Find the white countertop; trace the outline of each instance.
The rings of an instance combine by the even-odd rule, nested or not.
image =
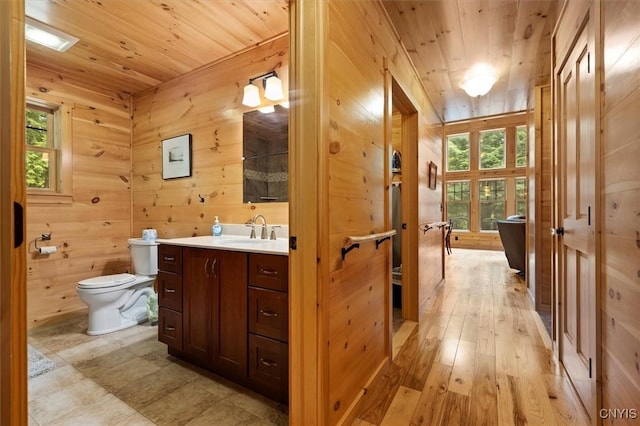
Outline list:
[[[218,237],[208,236],[202,236],[164,239],[160,238],[155,241],[161,244],[165,244],[201,248],[215,249],[256,253],[283,255],[288,256],[288,238],[279,238],[275,240],[267,239],[263,240],[259,238],[255,239],[251,239],[247,236],[233,235],[223,235]]]

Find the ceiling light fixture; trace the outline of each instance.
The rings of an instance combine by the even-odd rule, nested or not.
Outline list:
[[[66,51],[76,43],[79,39],[33,19],[29,17],[25,17],[25,38],[28,40],[60,52]]]
[[[497,80],[497,76],[495,70],[487,65],[482,63],[480,63],[471,68],[465,75],[465,78],[463,82],[460,86],[469,96],[474,97],[482,96],[489,92],[494,84]]]
[[[255,107],[261,104],[259,92],[259,88],[253,84],[254,81],[262,79],[263,80],[264,94],[264,98],[274,101],[280,100],[284,98],[284,95],[282,86],[282,82],[277,76],[276,71],[271,71],[271,72],[249,79],[249,84],[244,87],[244,92],[242,104],[251,107]]]

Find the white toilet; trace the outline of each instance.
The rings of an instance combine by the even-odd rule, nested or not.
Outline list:
[[[125,273],[101,276],[80,281],[77,287],[77,292],[81,300],[88,305],[89,313],[87,335],[98,335],[112,332],[136,325],[147,320],[147,298],[154,293],[153,285],[157,272],[157,257],[158,243],[137,238],[132,238],[128,240],[135,275]]]

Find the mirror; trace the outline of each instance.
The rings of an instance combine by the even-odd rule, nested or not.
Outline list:
[[[263,113],[257,110],[243,113],[243,203],[274,202],[288,202],[288,109],[276,104],[272,113]]]

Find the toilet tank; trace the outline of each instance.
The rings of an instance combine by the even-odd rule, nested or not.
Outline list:
[[[157,275],[158,269],[158,243],[154,241],[150,241],[139,238],[132,238],[128,240],[134,272],[137,275]]]

